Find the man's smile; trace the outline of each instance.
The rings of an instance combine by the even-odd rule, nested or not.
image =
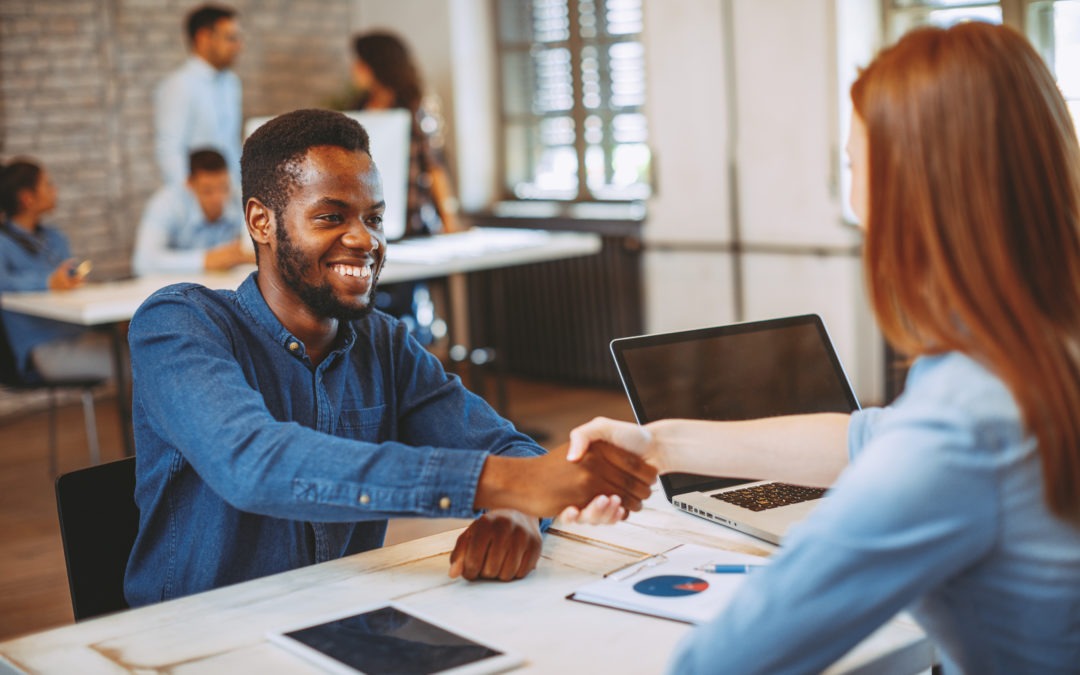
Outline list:
[[[359,265],[345,264],[337,263],[331,265],[331,269],[339,275],[347,277],[357,277],[363,279],[368,279],[371,275],[371,264]]]

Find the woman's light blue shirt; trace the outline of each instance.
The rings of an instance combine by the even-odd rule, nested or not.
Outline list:
[[[770,567],[754,576],[715,620],[695,630],[679,647],[670,670],[677,673],[805,673],[821,671],[898,612],[908,608],[935,643],[946,672],[983,673],[1080,673],[1080,529],[1052,516],[1045,502],[1041,462],[1033,438],[1026,434],[1014,398],[998,378],[967,356],[952,353],[920,359],[911,370],[904,395],[892,407],[855,412],[849,427],[849,451],[853,461],[818,509],[791,532]]]

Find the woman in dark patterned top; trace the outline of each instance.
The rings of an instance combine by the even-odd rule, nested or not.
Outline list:
[[[422,87],[418,70],[403,42],[391,33],[373,32],[356,36],[353,43],[355,58],[352,69],[353,80],[360,92],[355,108],[362,110],[408,109],[412,115],[406,231],[405,237],[458,230],[454,201],[440,152],[441,140],[438,136],[438,120],[421,107]]]
[[[356,36],[353,41],[354,57],[352,68],[353,81],[360,93],[353,107],[360,110],[408,109],[411,114],[410,148],[407,207],[404,237],[426,236],[434,233],[459,231],[456,206],[441,154],[438,119],[421,107],[422,87],[419,72],[405,44],[395,35],[383,32],[372,32]],[[401,283],[381,286],[376,297],[376,307],[404,321],[422,344],[430,344],[434,339],[431,328],[435,322],[434,307],[426,283]]]

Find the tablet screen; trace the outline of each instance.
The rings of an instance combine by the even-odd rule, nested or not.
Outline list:
[[[387,606],[284,633],[283,637],[290,639],[357,671],[372,675],[387,673],[414,673],[418,675],[440,673],[489,660],[497,661],[504,653],[419,618],[397,607]]]

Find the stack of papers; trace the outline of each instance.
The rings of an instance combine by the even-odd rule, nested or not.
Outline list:
[[[600,580],[584,586],[571,595],[569,599],[695,624],[704,623],[718,614],[748,577],[768,561],[764,558],[705,546],[683,544],[661,554],[656,555],[610,573]],[[724,572],[706,571],[710,569],[724,569]]]

